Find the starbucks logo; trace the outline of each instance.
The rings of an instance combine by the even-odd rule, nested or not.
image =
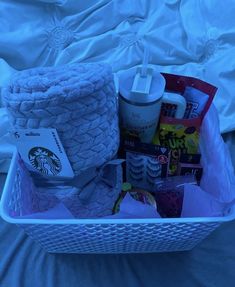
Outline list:
[[[56,175],[61,171],[62,167],[60,160],[53,152],[45,148],[41,147],[34,147],[29,151],[28,156],[29,160],[33,167],[45,175]]]

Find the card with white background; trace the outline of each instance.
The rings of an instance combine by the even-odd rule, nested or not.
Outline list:
[[[71,166],[57,132],[56,129],[16,129],[13,131],[11,131],[12,136],[19,153],[22,159],[25,163],[27,168],[31,171],[39,173],[43,176],[57,178],[57,177],[70,178],[74,177],[74,173]]]

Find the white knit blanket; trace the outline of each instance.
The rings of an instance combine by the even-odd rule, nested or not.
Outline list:
[[[57,67],[51,67],[37,68],[26,70],[16,73],[7,87],[3,92],[4,102],[7,109],[12,126],[16,128],[56,128],[73,169],[76,175],[91,167],[99,167],[114,157],[117,151],[119,143],[117,100],[115,93],[112,70],[109,65],[102,63],[94,63],[90,64],[73,64]]]

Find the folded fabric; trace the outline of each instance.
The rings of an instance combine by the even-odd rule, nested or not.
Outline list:
[[[71,64],[58,67],[53,67],[37,68],[26,70],[16,73],[8,85],[3,91],[3,97],[4,103],[7,109],[11,124],[15,128],[56,128],[59,135],[75,174],[78,174],[84,170],[91,167],[98,167],[114,157],[118,149],[119,139],[117,101],[111,68],[108,64],[100,63],[95,63],[91,64]]]
[[[57,197],[67,208],[75,218],[96,218],[111,215],[113,207],[120,193],[122,184],[122,168],[119,162],[115,163],[110,162],[109,166],[104,167],[97,175],[89,181],[85,183],[81,180],[82,184],[81,188],[75,189],[71,192],[64,193],[63,190],[55,193]],[[102,172],[103,176],[99,173]],[[79,185],[79,182],[76,183]],[[108,175],[110,172],[110,176]]]
[[[202,155],[201,162],[203,169],[203,174],[200,185],[203,190],[214,197],[218,200],[218,202],[230,204],[231,202],[235,200],[235,183],[234,170],[228,148],[225,144],[220,134],[219,127],[219,120],[217,111],[213,104],[212,104],[205,117],[202,124],[200,138],[200,150]]]
[[[182,210],[181,217],[218,217],[226,215],[228,210],[229,210],[230,205],[223,203],[220,202],[214,197],[200,188],[199,186],[186,184],[185,186],[184,195],[183,205]]]

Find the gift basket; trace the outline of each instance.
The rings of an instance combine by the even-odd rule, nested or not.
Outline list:
[[[153,67],[147,66],[146,59],[141,67],[133,68],[114,77],[109,66],[105,64],[76,64],[55,68],[41,68],[24,71],[15,77],[5,92],[4,99],[13,129],[12,133],[17,147],[12,158],[1,200],[1,215],[6,221],[19,226],[48,252],[57,253],[136,253],[182,251],[191,249],[200,242],[222,223],[235,219],[235,196],[233,170],[228,150],[220,135],[218,115],[212,101],[217,89],[208,83],[195,78],[157,72]],[[46,128],[48,135],[46,141],[42,136],[43,147],[39,141]],[[48,142],[55,142],[54,150]],[[119,81],[119,89],[114,87]],[[29,142],[34,143],[33,149]]]

